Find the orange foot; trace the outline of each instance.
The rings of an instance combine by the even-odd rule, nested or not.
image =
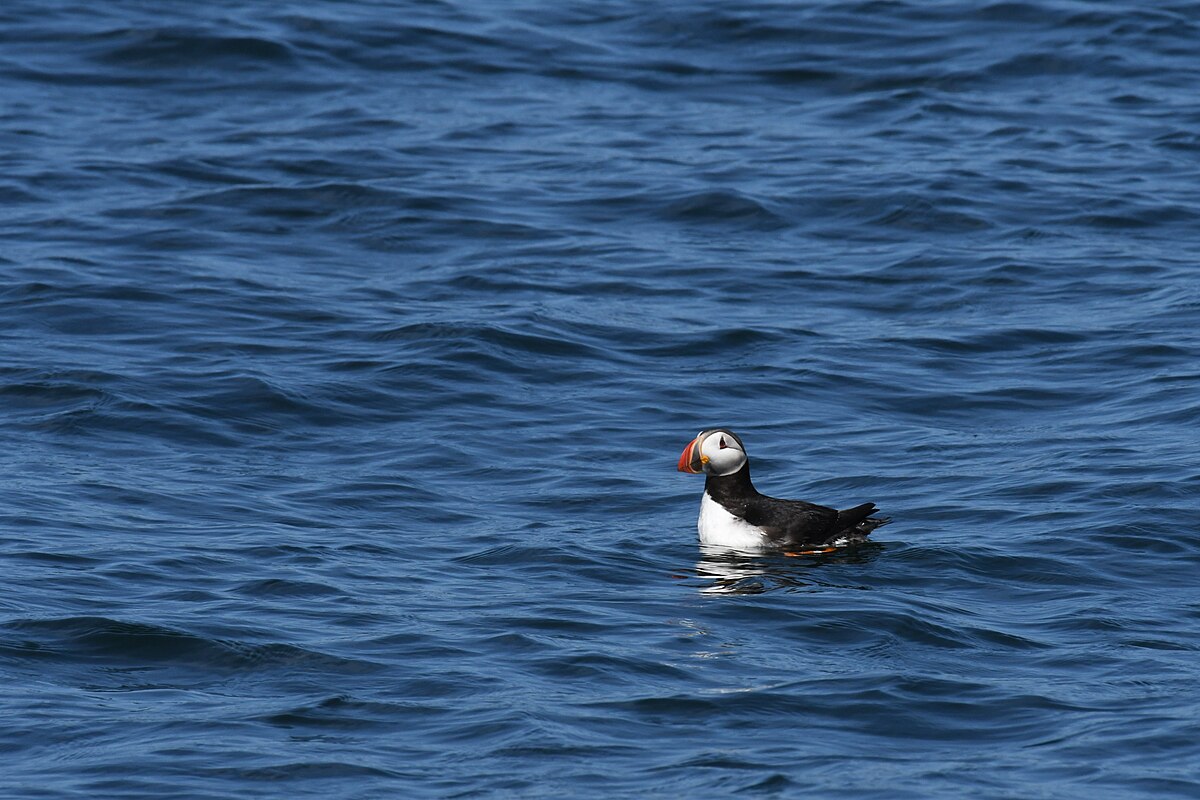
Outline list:
[[[783,555],[790,556],[799,556],[823,554],[831,553],[836,551],[836,547],[831,546],[827,548],[797,551],[785,551]]]

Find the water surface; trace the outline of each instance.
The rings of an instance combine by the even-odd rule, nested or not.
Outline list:
[[[1196,432],[1200,416],[1198,4],[1181,2],[467,3],[86,4],[19,0],[0,10],[0,235],[0,553],[6,590],[0,594],[0,794],[42,798],[807,796],[868,798],[1195,798],[1200,703]],[[694,528],[701,482],[673,469],[693,433],[716,424],[742,434],[764,492],[844,506],[872,500],[896,520],[859,551],[797,559],[701,553]]]

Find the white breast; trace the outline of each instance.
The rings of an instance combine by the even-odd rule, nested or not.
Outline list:
[[[763,550],[767,544],[766,537],[760,529],[731,514],[705,492],[702,499],[698,524],[699,537],[702,544],[739,550]]]

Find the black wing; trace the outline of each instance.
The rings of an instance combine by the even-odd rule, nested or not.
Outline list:
[[[780,547],[793,547],[825,543],[839,528],[839,512],[835,509],[799,500],[784,500],[762,496],[747,502],[744,517],[746,521],[763,529],[774,545]]]
[[[844,536],[851,536],[860,540],[869,535],[872,530],[889,521],[887,518],[874,518],[869,516],[877,511],[875,504],[867,503],[842,511],[804,501],[775,499],[761,495],[745,504],[745,514],[740,514],[746,521],[763,529],[774,546],[786,549],[826,544]]]

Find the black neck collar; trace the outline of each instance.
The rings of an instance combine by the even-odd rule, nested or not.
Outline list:
[[[708,475],[706,479],[705,490],[715,501],[722,502],[732,500],[742,500],[759,495],[751,481],[748,461],[737,472],[723,476]]]

